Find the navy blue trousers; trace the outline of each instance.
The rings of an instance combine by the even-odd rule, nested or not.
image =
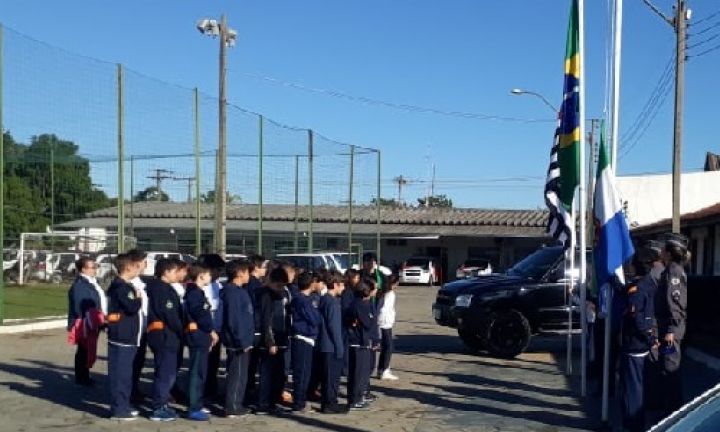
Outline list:
[[[125,417],[130,415],[130,396],[132,388],[133,366],[133,361],[136,355],[137,347],[133,346],[119,346],[108,342],[108,375],[110,387],[110,402],[111,412],[113,416]]]
[[[307,393],[313,368],[313,363],[314,347],[307,342],[297,339],[292,339],[291,343],[293,384],[293,407],[297,409],[301,409],[305,408],[307,400]]]
[[[226,349],[227,356],[226,365],[227,374],[226,379],[226,387],[225,408],[226,414],[239,414],[243,409],[249,375],[248,376],[251,353],[238,349]]]
[[[344,365],[344,358],[339,358],[333,353],[322,353],[322,378],[322,402],[321,404],[323,408],[338,404],[338,398],[341,376]]]
[[[189,410],[192,412],[197,411],[203,408],[203,399],[204,389],[207,371],[208,353],[208,348],[202,347],[190,347],[189,377],[188,388]]]
[[[267,350],[262,351],[259,364],[260,374],[260,378],[258,402],[257,406],[259,410],[267,410],[273,408],[281,399],[287,377],[285,370],[285,361],[286,349],[278,349],[278,352],[274,355],[269,354]]]
[[[153,352],[154,358],[153,402],[152,404],[154,411],[168,404],[171,390],[175,382],[177,374],[177,349],[159,349]]]
[[[362,403],[364,394],[369,390],[369,386],[370,372],[372,368],[372,356],[371,351],[367,348],[351,347],[349,358],[348,393],[348,404]]]
[[[630,432],[641,432],[645,431],[644,405],[643,387],[645,356],[634,356],[624,353],[621,356],[620,372],[621,376],[620,382],[621,386],[623,427]]]

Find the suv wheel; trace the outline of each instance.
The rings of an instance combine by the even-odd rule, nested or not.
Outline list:
[[[485,342],[478,333],[476,329],[459,329],[458,334],[464,344],[472,353],[476,353],[479,351],[487,349],[486,343]]]
[[[503,358],[513,358],[522,353],[527,347],[529,343],[531,335],[531,328],[528,321],[521,312],[513,309],[494,313],[487,331],[488,349],[491,355]]]

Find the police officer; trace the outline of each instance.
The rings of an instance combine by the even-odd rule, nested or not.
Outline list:
[[[620,378],[621,387],[623,428],[630,432],[641,432],[645,430],[644,407],[644,366],[651,347],[656,344],[657,339],[653,332],[654,316],[654,282],[649,273],[652,264],[649,253],[641,248],[636,254],[633,260],[635,276],[626,286],[626,291],[624,297],[625,309],[622,317],[621,330]]]
[[[682,385],[679,371],[681,359],[681,343],[685,334],[687,311],[687,277],[683,266],[688,262],[687,238],[679,234],[670,234],[666,239],[662,258],[666,266],[661,278],[655,298],[655,308],[660,346],[659,351],[660,365],[662,369],[661,388],[663,403],[662,407],[667,415],[682,406]]]
[[[661,404],[660,397],[662,391],[661,386],[661,367],[659,359],[659,346],[657,343],[652,346],[649,354],[645,359],[644,394],[645,406],[646,410],[654,410],[659,408]],[[640,252],[644,257],[643,261],[650,263],[649,278],[647,288],[650,290],[649,295],[654,300],[663,274],[665,270],[665,265],[661,258],[665,245],[663,241],[655,240],[648,240],[644,245]],[[653,326],[653,332],[657,338],[657,323],[654,319]]]

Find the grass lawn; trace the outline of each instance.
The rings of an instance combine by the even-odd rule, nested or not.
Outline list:
[[[59,284],[29,284],[22,286],[13,285],[5,286],[5,319],[33,318],[47,316],[58,316],[67,314],[67,307],[68,303],[67,296],[69,284],[65,283]]]

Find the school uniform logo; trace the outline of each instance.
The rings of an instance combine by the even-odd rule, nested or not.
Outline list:
[[[135,295],[134,292],[131,291],[127,293],[129,294],[127,295],[128,299],[133,300],[135,299]]]
[[[172,301],[168,300],[166,304],[166,307],[168,310],[173,309],[173,305]]]
[[[676,277],[673,277],[671,280],[671,284],[674,285],[679,285],[680,283],[680,279]]]
[[[205,303],[203,306],[204,311],[205,310],[208,310],[210,308],[209,304]]]

